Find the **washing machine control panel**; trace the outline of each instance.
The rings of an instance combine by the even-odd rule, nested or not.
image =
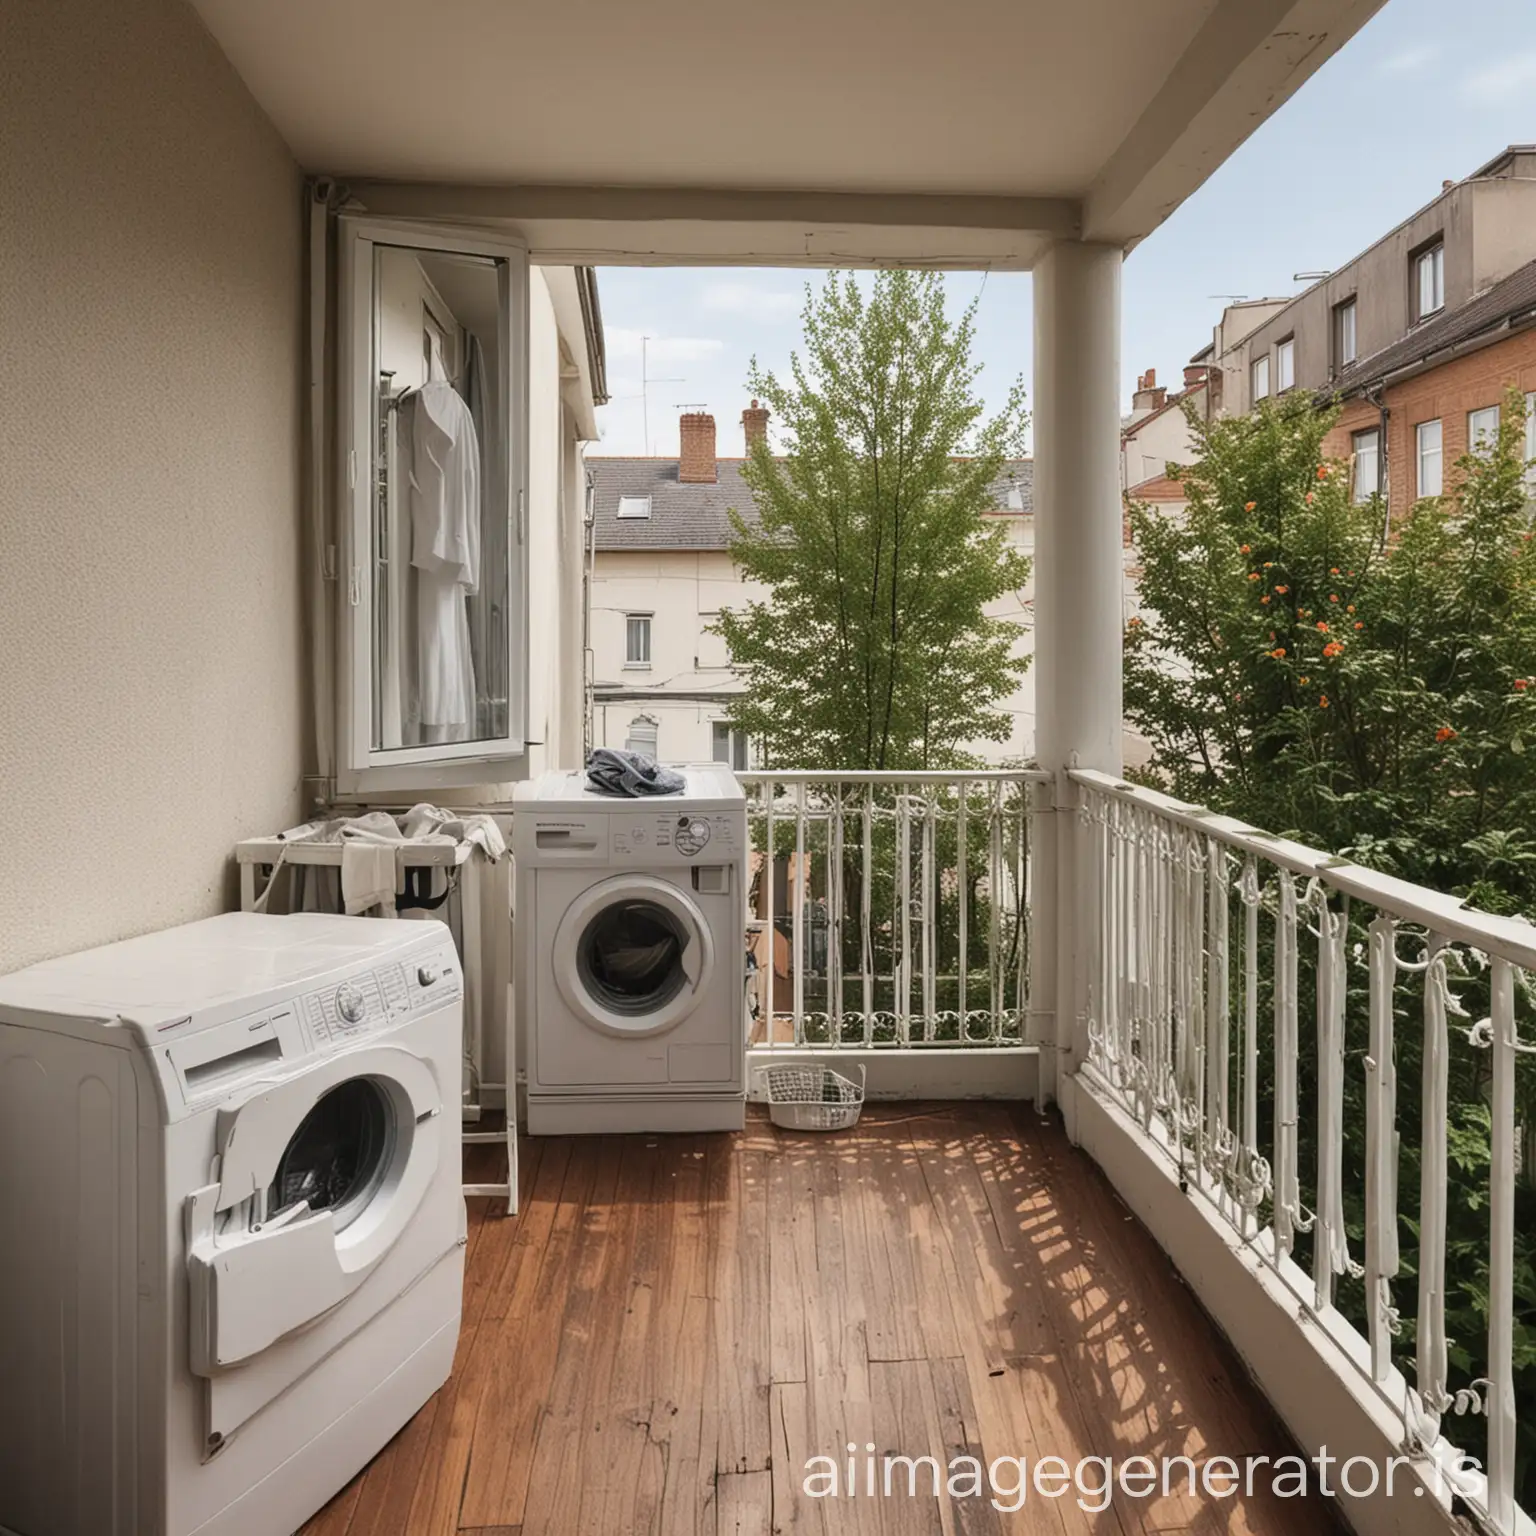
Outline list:
[[[696,863],[728,863],[740,858],[745,850],[741,816],[723,812],[681,809],[659,809],[611,814],[609,847],[612,860],[640,864]]]
[[[446,948],[405,964],[387,964],[306,995],[302,1001],[303,1016],[315,1049],[326,1049],[346,1044],[353,1039],[396,1025],[408,1014],[451,1002],[462,993],[462,980],[455,953]]]

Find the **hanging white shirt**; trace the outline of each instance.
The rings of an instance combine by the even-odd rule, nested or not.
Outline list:
[[[412,563],[418,570],[417,600],[419,719],[427,740],[467,740],[476,719],[475,685],[465,600],[479,589],[480,449],[470,409],[451,384],[434,379],[415,393],[412,420]]]

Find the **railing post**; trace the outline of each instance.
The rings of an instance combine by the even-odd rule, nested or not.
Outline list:
[[[1036,558],[1035,566],[1037,759],[1057,780],[1052,812],[1041,817],[1037,847],[1036,1007],[1054,1010],[1051,1039],[1041,1041],[1040,1095],[1043,1102],[1055,1098],[1059,1078],[1074,1071],[1087,1052],[1079,983],[1088,963],[1080,923],[1080,880],[1072,827],[1077,811],[1067,770],[1080,767],[1121,772],[1123,528],[1119,477],[1119,351],[1121,250],[1116,246],[1062,240],[1048,249],[1034,267],[1034,327]]]

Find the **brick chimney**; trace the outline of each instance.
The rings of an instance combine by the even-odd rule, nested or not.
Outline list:
[[[1207,365],[1187,365],[1183,371],[1184,388],[1188,390],[1206,381],[1208,369]]]
[[[758,400],[754,397],[749,408],[743,411],[741,421],[744,437],[746,454],[750,457],[755,445],[760,442],[767,442],[767,426],[770,414],[767,408],[760,406]]]
[[[681,483],[700,484],[717,483],[716,445],[716,425],[712,415],[704,412],[685,412],[680,417],[680,450],[678,478]]]
[[[1158,409],[1166,402],[1166,388],[1157,386],[1155,369],[1149,369],[1138,377],[1137,389],[1133,396],[1132,405],[1133,411],[1148,412]]]

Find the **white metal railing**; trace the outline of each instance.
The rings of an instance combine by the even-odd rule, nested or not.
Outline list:
[[[1358,1339],[1362,1381],[1401,1418],[1405,1451],[1454,1466],[1458,1443],[1486,1469],[1457,1483],[1483,1524],[1502,1534],[1520,1529],[1516,1500],[1515,1223],[1519,1161],[1516,1078],[1521,1062],[1536,1050],[1519,1032],[1536,1005],[1536,929],[1095,772],[1073,771],[1079,799],[1078,856],[1089,926],[1078,983],[1089,1043],[1080,1083],[1117,1104],[1268,1265],[1310,1314]],[[1448,1180],[1453,1080],[1472,1089],[1490,1128],[1486,1270],[1456,1298],[1447,1297]],[[1453,1376],[1447,1331],[1448,1298],[1486,1313],[1486,1338],[1456,1340],[1464,1367]],[[1398,1060],[1418,1054],[1420,1124],[1398,1124]],[[1415,1211],[1399,1210],[1399,1174],[1417,1165],[1420,1187]],[[1405,1325],[1402,1310],[1416,1269],[1416,1305]],[[1363,1103],[1363,1124],[1346,1125],[1347,1105]],[[1412,1328],[1412,1352],[1395,1342]]]
[[[818,1046],[825,1048],[1023,1045],[1029,994],[1029,836],[1036,787],[1050,782],[1045,773],[1022,769],[960,772],[761,771],[739,775],[748,795],[751,859],[748,923],[756,969],[751,979],[754,1048]]]

